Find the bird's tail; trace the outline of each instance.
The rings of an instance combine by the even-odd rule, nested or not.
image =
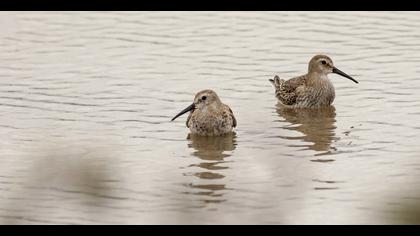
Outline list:
[[[281,86],[282,87],[284,80],[279,78],[277,75],[272,79],[269,79],[269,80],[274,87],[276,91],[280,90]]]

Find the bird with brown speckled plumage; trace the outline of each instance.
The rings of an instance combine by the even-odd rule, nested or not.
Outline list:
[[[218,96],[214,91],[210,90],[204,90],[197,93],[192,104],[183,110],[172,119],[171,121],[175,120],[178,117],[188,112],[190,112],[186,122],[186,125],[190,130],[192,134],[196,134],[204,136],[213,136],[222,135],[227,133],[232,132],[233,128],[236,127],[237,123],[232,111],[227,105],[223,104]]]
[[[330,73],[335,73],[347,78],[358,84],[358,82],[354,79],[334,66],[332,61],[328,56],[322,55],[316,55],[310,60],[308,68],[308,73],[304,75],[290,79],[286,81],[276,76],[274,78],[269,80],[275,88],[275,95],[278,100],[279,104],[293,108],[317,108],[331,105],[335,98],[335,90],[333,85],[327,75]]]

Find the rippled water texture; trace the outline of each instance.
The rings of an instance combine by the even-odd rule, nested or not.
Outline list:
[[[0,14],[0,161],[0,224],[171,224],[361,224],[420,223],[420,12],[97,12],[11,12]],[[306,73],[308,60],[318,52],[331,56],[336,66],[361,82],[357,84],[337,75],[330,75],[336,89],[335,107],[319,110],[287,110],[277,107],[273,89],[268,80],[276,74],[285,79]],[[208,88],[216,91],[223,101],[231,107],[238,122],[235,134],[219,138],[187,138],[189,131],[185,126],[186,115],[170,123],[172,117],[191,103],[196,92]]]

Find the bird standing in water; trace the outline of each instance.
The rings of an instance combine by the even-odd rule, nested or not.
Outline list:
[[[328,56],[322,55],[316,55],[310,60],[307,74],[290,79],[286,81],[276,76],[272,79],[269,80],[275,88],[275,95],[278,99],[279,103],[287,107],[296,108],[317,108],[331,105],[335,97],[335,90],[333,85],[327,75],[330,73],[335,73],[347,78],[358,84],[358,82],[354,79],[334,66],[332,61]]]
[[[236,125],[236,120],[231,109],[226,105],[222,103],[218,96],[214,91],[210,90],[204,90],[197,93],[192,104],[186,108],[174,117],[171,121],[184,114],[189,111],[191,111],[186,121],[186,125],[190,130],[192,134],[196,134],[204,136],[213,136],[222,135],[231,132]]]

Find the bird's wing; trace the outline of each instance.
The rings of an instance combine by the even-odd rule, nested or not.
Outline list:
[[[269,81],[274,85],[276,92],[275,90],[275,95],[283,104],[288,105],[292,105],[296,103],[298,94],[297,93],[296,89],[300,86],[305,84],[307,79],[305,75],[297,77],[285,81],[281,79],[277,76],[272,80]]]
[[[284,86],[287,91],[294,91],[300,86],[305,84],[307,80],[307,76],[306,75],[302,75],[302,76],[295,77],[286,81],[285,80]]]
[[[236,127],[237,126],[237,122],[232,110],[228,107],[230,112],[230,114],[233,120],[233,127]]]

